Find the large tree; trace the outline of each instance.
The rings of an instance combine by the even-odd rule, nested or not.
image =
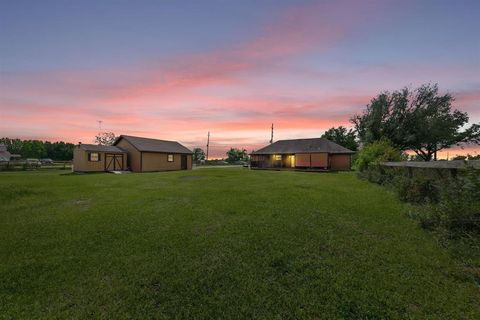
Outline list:
[[[358,143],[356,139],[356,135],[353,129],[348,130],[342,126],[336,127],[338,128],[333,127],[328,130],[320,137],[325,138],[338,144],[353,151],[357,151],[358,147]]]
[[[363,114],[354,116],[351,121],[355,126],[356,131],[361,142],[367,144],[386,138],[390,140],[397,149],[404,150],[412,150],[425,161],[429,161],[436,157],[437,151],[462,143],[473,143],[478,144],[480,140],[480,124],[474,124],[462,131],[461,129],[468,123],[469,118],[467,113],[451,108],[455,98],[449,93],[440,95],[438,85],[425,84],[414,90],[407,88],[392,93],[384,92],[372,99]]]

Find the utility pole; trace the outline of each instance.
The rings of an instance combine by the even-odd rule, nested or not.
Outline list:
[[[210,132],[208,132],[207,138],[207,142],[206,149],[207,147],[206,154],[206,160],[208,160],[209,154],[209,144],[210,136]]]
[[[99,120],[97,121],[99,125],[99,131],[101,131],[101,125],[103,121]]]
[[[271,135],[270,144],[273,143],[273,138],[274,130],[274,126],[272,122],[271,129]]]

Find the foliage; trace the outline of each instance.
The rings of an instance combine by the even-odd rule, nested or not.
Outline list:
[[[438,245],[434,238],[420,229],[403,214],[405,206],[388,191],[358,179],[351,173],[312,174],[300,172],[251,171],[246,169],[221,168],[159,173],[119,175],[102,174],[66,175],[59,171],[0,173],[0,279],[0,319],[48,319],[119,318],[150,319],[155,318],[212,319],[480,319],[480,290],[458,265],[456,258]]]
[[[356,137],[355,131],[352,129],[348,130],[342,126],[336,127],[338,128],[333,127],[327,130],[322,136],[322,138],[325,138],[353,151],[358,151],[358,143]]]
[[[206,158],[205,152],[200,148],[194,148],[193,151],[193,161],[198,163],[199,162],[205,160]]]
[[[393,161],[400,161],[405,159],[404,154],[399,150],[395,148],[389,140],[383,139],[372,143],[366,146],[359,152],[354,165],[355,168],[360,171],[364,171],[370,167],[378,165],[380,162]]]
[[[110,146],[108,145],[113,145],[116,139],[117,138],[113,132],[100,132],[102,133],[98,133],[95,137],[95,143],[99,145],[105,145]]]
[[[439,95],[438,84],[432,85],[426,84],[412,91],[408,87],[394,93],[384,92],[372,99],[363,114],[354,116],[351,120],[362,143],[367,144],[386,138],[390,140],[397,149],[404,150],[412,150],[424,160],[429,162],[435,156],[437,151],[447,148],[455,144],[464,143],[480,143],[480,124],[474,124],[463,131],[459,130],[467,123],[469,118],[466,112],[462,112],[458,110],[452,110],[453,96],[449,94]]]
[[[438,204],[424,207],[417,209],[417,216],[424,227],[434,228],[438,228],[450,236],[464,233],[475,232],[480,234],[480,170],[469,169],[454,178],[440,184],[439,197]]]
[[[247,161],[248,159],[248,155],[246,149],[243,149],[241,150],[237,148],[231,148],[230,150],[226,152],[227,157],[226,161],[230,163],[241,161]]]
[[[71,160],[73,157],[74,144],[62,142],[54,142],[34,140],[25,140],[5,138],[1,138],[0,142],[6,145],[9,152],[13,154],[20,154],[24,158],[49,158],[62,161]]]

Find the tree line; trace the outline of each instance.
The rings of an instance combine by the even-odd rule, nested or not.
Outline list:
[[[13,154],[19,154],[23,158],[48,158],[60,161],[67,161],[73,159],[73,152],[75,145],[71,143],[67,143],[62,141],[58,142],[43,141],[37,140],[22,140],[17,138],[13,139],[5,137],[0,139],[0,144],[6,145],[8,151]]]

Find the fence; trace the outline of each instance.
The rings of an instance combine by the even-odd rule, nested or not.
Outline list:
[[[51,169],[70,170],[72,167],[72,161],[55,161],[50,164],[40,164],[37,162],[31,162],[23,160],[15,160],[11,161],[4,161],[0,162],[0,171],[11,171],[26,170]]]

